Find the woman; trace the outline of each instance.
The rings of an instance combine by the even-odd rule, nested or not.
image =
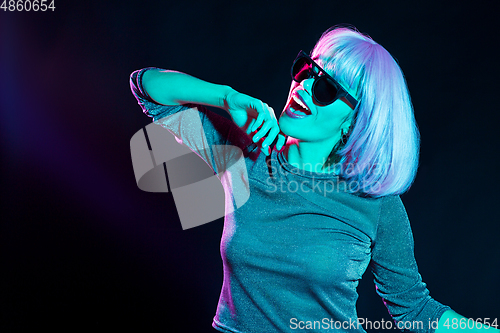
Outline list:
[[[431,298],[418,272],[413,253],[413,238],[405,209],[398,195],[406,191],[414,179],[418,161],[418,134],[405,81],[399,67],[387,51],[367,36],[348,28],[333,28],[324,33],[309,56],[301,51],[292,65],[292,83],[286,105],[278,122],[271,107],[257,99],[238,92],[227,86],[212,84],[182,73],[151,68],[134,72],[131,77],[132,90],[145,112],[203,158],[220,177],[226,196],[226,213],[221,245],[224,268],[224,280],[213,327],[221,332],[364,331],[363,322],[358,321],[356,311],[357,285],[368,265],[373,272],[378,293],[383,299],[398,328],[418,332],[438,332],[461,327],[453,324],[465,319]],[[240,148],[244,153],[245,172],[223,172],[228,159],[207,148],[228,145]],[[237,183],[247,187],[251,195],[247,202],[235,211],[234,198],[238,191]],[[199,115],[202,131],[193,128],[190,118],[179,116],[194,109]],[[223,108],[232,116],[232,122],[205,109],[202,104]],[[198,140],[196,133],[204,133],[206,139]]]

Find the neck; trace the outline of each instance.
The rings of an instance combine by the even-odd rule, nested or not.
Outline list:
[[[337,140],[333,139],[326,142],[312,142],[302,141],[295,138],[289,137],[284,151],[284,155],[289,163],[295,167],[307,171],[321,173],[328,173],[332,171],[323,168],[330,154]]]

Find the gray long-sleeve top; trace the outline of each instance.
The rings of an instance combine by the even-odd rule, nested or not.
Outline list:
[[[213,327],[222,332],[364,332],[363,325],[359,324],[356,309],[358,281],[369,266],[374,275],[377,292],[382,298],[396,324],[416,332],[434,332],[429,322],[436,322],[448,308],[433,299],[421,278],[414,257],[412,232],[406,212],[399,196],[371,198],[353,194],[345,190],[347,184],[333,174],[310,172],[290,166],[283,154],[274,150],[269,158],[259,151],[244,155],[245,173],[226,172],[221,179],[226,195],[226,205],[230,205],[239,185],[250,192],[249,201],[236,209],[227,211],[220,247],[224,270],[224,280]],[[221,169],[221,159],[209,147],[231,145],[244,149],[252,142],[233,122],[198,105],[167,106],[156,104],[143,89],[141,80],[144,69],[131,74],[131,88],[144,112],[158,122],[172,116],[195,110],[203,129],[192,128],[192,118],[175,117],[175,123],[163,122],[163,126],[204,159],[217,174]],[[206,140],[197,140],[200,133],[204,133]]]

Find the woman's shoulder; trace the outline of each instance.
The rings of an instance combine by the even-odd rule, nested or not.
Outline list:
[[[391,196],[380,197],[380,211],[377,225],[378,235],[383,234],[390,234],[395,237],[399,234],[411,234],[411,228],[409,219],[404,205],[399,195],[391,195]]]

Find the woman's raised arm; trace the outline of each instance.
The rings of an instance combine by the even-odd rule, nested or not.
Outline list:
[[[206,105],[222,108],[224,107],[224,101],[226,97],[233,89],[229,86],[210,83],[184,73],[170,70],[150,69],[145,72],[142,79],[142,83],[144,88],[150,97],[159,104],[168,105],[177,105],[190,103]]]
[[[267,156],[270,152],[269,147],[277,137],[276,149],[280,150],[285,143],[285,136],[280,132],[277,120],[273,109],[260,100],[239,92],[229,86],[210,83],[184,73],[170,70],[150,69],[145,72],[142,78],[142,84],[149,97],[159,104],[166,105],[178,105],[191,103],[212,106],[224,109],[230,114],[235,124],[241,128],[248,134],[255,132],[252,136],[254,143],[264,138],[261,144]]]

